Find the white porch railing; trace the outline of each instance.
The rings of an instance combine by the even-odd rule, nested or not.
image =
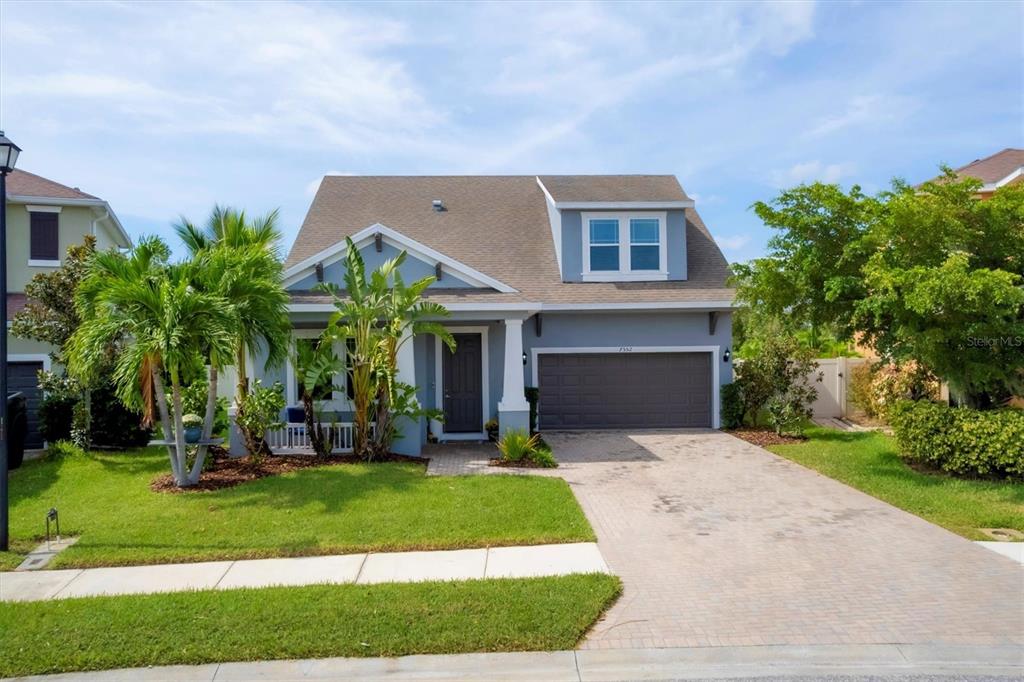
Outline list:
[[[276,454],[313,454],[313,449],[304,423],[288,423],[279,429],[268,430],[265,435],[266,440],[272,452]],[[331,444],[331,453],[348,453],[353,452],[353,445],[354,429],[352,423],[334,423],[320,425],[324,436]]]

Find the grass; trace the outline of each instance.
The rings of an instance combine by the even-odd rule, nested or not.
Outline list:
[[[392,656],[412,654],[571,649],[620,592],[622,583],[613,576],[592,574],[557,577],[435,583],[290,587],[91,598],[4,604],[0,609],[0,677],[138,666],[345,656]]]
[[[55,505],[59,509],[62,532],[81,536],[77,543],[57,556],[49,568],[80,567],[344,553],[591,541],[595,536],[567,484],[561,479],[519,476],[426,477],[424,467],[413,463],[339,465],[303,469],[281,476],[264,478],[227,489],[181,494],[155,493],[148,487],[153,478],[170,468],[163,450],[151,449],[128,453],[99,453],[26,463],[10,476],[12,552],[0,553],[0,568],[12,569],[45,532],[45,512]]]
[[[972,540],[989,539],[978,528],[1013,528],[1024,532],[1024,484],[993,481],[959,479],[941,474],[922,473],[909,467],[899,458],[893,438],[880,433],[848,432],[816,427],[807,428],[808,441],[800,444],[772,446],[768,449],[777,454],[851,486]]]

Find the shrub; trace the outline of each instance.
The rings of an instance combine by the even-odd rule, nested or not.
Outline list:
[[[519,429],[509,429],[498,442],[497,446],[504,460],[518,462],[530,456],[538,444],[540,440],[539,434],[529,435],[525,430]]]
[[[738,383],[734,382],[721,387],[721,421],[723,429],[735,429],[743,426],[745,411],[742,392],[742,385]]]
[[[816,389],[801,382],[796,382],[788,387],[786,391],[778,393],[771,398],[765,406],[769,417],[769,423],[778,435],[792,433],[802,434],[803,426],[811,417],[813,413],[811,406],[817,395]]]
[[[1017,479],[1024,478],[1024,411],[1009,409],[981,411],[963,407],[953,407],[928,401],[900,401],[889,410],[888,414],[901,456],[908,461],[927,465],[958,476],[1006,477]]]
[[[51,395],[47,394],[40,403],[37,413],[39,425],[39,431],[43,439],[49,443],[70,440],[74,408],[78,401],[75,397],[64,395]]]
[[[817,395],[817,390],[806,384],[818,366],[809,350],[801,347],[796,338],[781,331],[767,335],[760,342],[754,355],[737,364],[735,383],[739,388],[729,390],[737,392],[742,406],[741,420],[756,424],[759,413],[771,405],[775,416],[768,415],[776,430],[790,423],[790,417],[807,412]],[[816,381],[822,380],[819,372]]]
[[[531,456],[532,461],[538,466],[544,468],[556,468],[558,465],[550,448],[545,445],[541,445],[534,450]]]
[[[848,400],[865,413],[868,417],[873,419],[879,416],[879,407],[874,397],[873,381],[874,377],[874,369],[870,363],[864,363],[853,367],[850,371],[848,390]]]
[[[270,452],[265,440],[266,431],[283,427],[280,416],[286,402],[281,384],[277,382],[268,387],[262,385],[258,378],[251,385],[249,391],[244,397],[236,416],[236,422],[243,438],[247,451],[253,458],[257,459]]]
[[[67,457],[81,457],[85,456],[85,452],[82,448],[67,440],[60,440],[48,444],[46,457],[56,459]]]
[[[537,408],[539,397],[539,388],[535,387],[525,387],[524,394],[529,406],[529,426],[531,435],[537,433]]]
[[[182,392],[182,409],[185,414],[191,414],[205,415],[208,396],[208,382],[201,380],[197,380],[188,385]],[[215,413],[212,434],[226,434],[231,425],[228,413],[229,400],[219,395],[216,399]]]
[[[866,363],[856,367],[851,371],[850,388],[850,398],[870,418],[886,418],[890,408],[900,401],[907,400],[916,401],[937,399],[939,394],[939,382],[931,373],[916,363],[909,362],[902,365],[871,365]]]
[[[152,435],[152,430],[141,426],[141,414],[128,408],[117,398],[113,386],[109,384],[91,391],[91,440],[94,445],[119,448],[133,448],[147,445]]]

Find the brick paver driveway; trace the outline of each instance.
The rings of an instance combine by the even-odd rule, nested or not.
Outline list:
[[[625,585],[624,595],[581,646],[588,648],[782,644],[889,643],[1024,644],[1024,573],[1020,565],[907,513],[721,432],[634,432],[544,433],[563,464],[555,473],[569,481],[593,525],[606,560]]]

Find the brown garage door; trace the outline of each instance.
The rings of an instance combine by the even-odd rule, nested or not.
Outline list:
[[[582,353],[578,354],[540,354],[538,372],[539,390],[539,420],[541,428],[554,429],[642,428],[671,427],[710,427],[712,423],[712,362],[710,353]]]

